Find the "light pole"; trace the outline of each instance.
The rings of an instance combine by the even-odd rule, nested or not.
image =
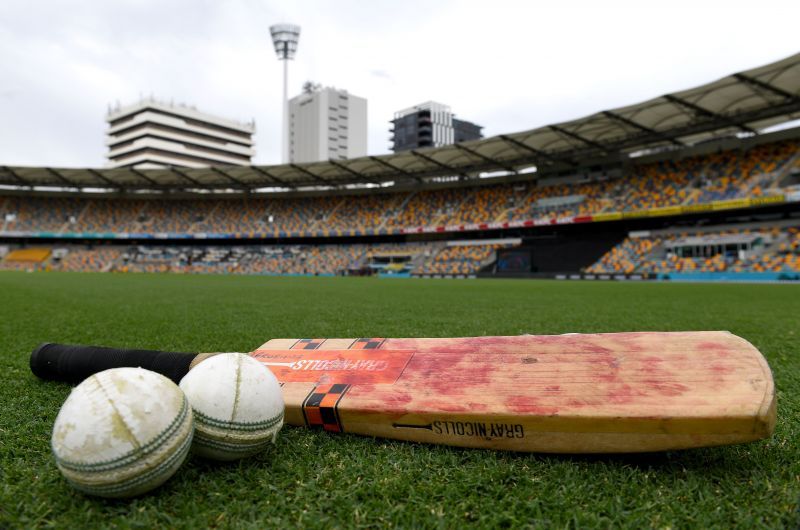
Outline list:
[[[288,99],[287,87],[288,81],[288,60],[293,59],[297,49],[300,31],[300,27],[296,25],[286,24],[278,24],[270,27],[270,31],[277,56],[284,64],[283,87],[283,118],[282,163],[289,163],[289,134]]]

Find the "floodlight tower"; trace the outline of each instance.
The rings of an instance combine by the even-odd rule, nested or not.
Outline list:
[[[270,27],[270,31],[277,56],[284,63],[283,86],[283,124],[282,153],[283,163],[289,163],[289,131],[288,108],[288,95],[287,91],[288,81],[288,60],[294,59],[297,49],[300,31],[300,27],[296,25],[286,24],[278,24]]]

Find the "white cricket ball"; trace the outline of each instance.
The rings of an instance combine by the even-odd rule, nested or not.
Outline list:
[[[60,410],[54,424],[51,446],[58,468],[71,485],[82,492],[103,497],[116,498],[130,497],[142,494],[162,484],[174,474],[186,459],[190,447],[194,429],[191,407],[182,391],[171,380],[157,373],[139,368],[114,368],[92,375],[74,388]]]
[[[200,456],[216,460],[229,461],[257,454],[274,441],[283,424],[284,404],[280,386],[274,374],[262,363],[242,353],[222,353],[204,360],[188,372],[179,384],[190,402],[194,413],[196,430],[192,450]]]

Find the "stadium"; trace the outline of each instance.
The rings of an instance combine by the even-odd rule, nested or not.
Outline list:
[[[79,527],[476,527],[785,528],[799,525],[800,348],[800,90],[800,53],[696,86],[563,122],[439,147],[310,163],[183,168],[0,166],[0,328],[2,379],[0,528]],[[223,466],[192,457],[177,475],[154,493],[126,502],[98,500],[70,490],[51,460],[50,436],[54,419],[71,386],[36,379],[27,365],[31,349],[43,341],[190,352],[249,351],[272,337],[452,337],[726,329],[752,343],[769,362],[777,389],[778,419],[773,437],[749,444],[641,454],[593,455],[530,454],[441,446],[284,427],[275,446],[258,457]]]
[[[0,182],[10,188],[2,195],[4,268],[23,270],[454,277],[556,277],[790,281],[800,279],[800,236],[796,203],[800,200],[800,128],[779,128],[799,117],[800,55],[693,88],[565,123],[439,148],[329,162],[272,166],[149,169],[75,169],[12,167],[0,168]]]

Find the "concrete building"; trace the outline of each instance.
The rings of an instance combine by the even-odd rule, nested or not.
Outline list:
[[[337,160],[367,156],[367,100],[353,95],[343,90],[306,83],[303,92],[289,101],[289,159],[291,163],[313,162],[327,160]]]
[[[206,114],[192,107],[162,102],[149,98],[128,106],[119,106],[109,109],[106,120],[108,124],[106,144],[109,150],[107,156],[107,167],[157,168],[170,166],[179,167],[200,167],[216,165],[250,165],[255,152],[253,138],[255,123],[243,123]]]
[[[392,135],[390,139],[393,143],[392,148],[394,152],[420,148],[435,147],[482,138],[481,130],[483,127],[476,124],[455,118],[449,106],[439,103],[429,101],[395,113],[391,128]]]

